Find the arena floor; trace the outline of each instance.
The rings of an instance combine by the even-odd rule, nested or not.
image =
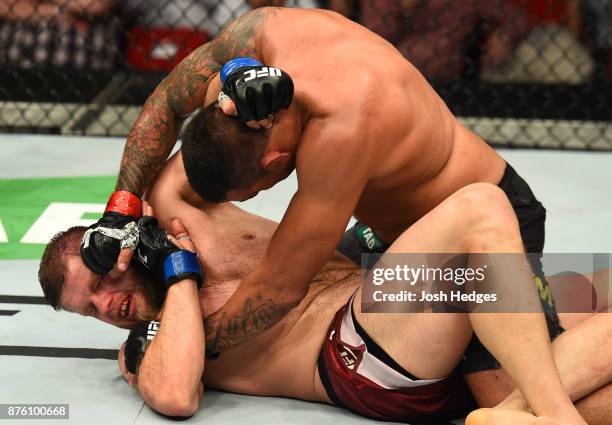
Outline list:
[[[124,383],[114,360],[109,360],[127,336],[127,331],[73,314],[55,312],[41,301],[42,294],[36,278],[38,261],[46,240],[58,230],[79,223],[91,223],[102,210],[115,181],[124,139],[60,137],[54,136],[0,135],[0,298],[0,375],[0,403],[66,403],[70,405],[70,422],[78,424],[155,424],[169,422],[144,405],[137,393]],[[546,252],[612,252],[612,153],[596,152],[525,150],[501,150],[500,152],[531,185],[533,190],[548,210]],[[287,399],[242,396],[228,393],[206,392],[199,412],[186,423],[335,424],[375,423],[337,408]],[[293,177],[242,205],[247,210],[279,221],[295,187],[296,181]],[[32,420],[13,420],[11,424],[32,423]],[[37,420],[36,424],[44,424],[48,420]]]

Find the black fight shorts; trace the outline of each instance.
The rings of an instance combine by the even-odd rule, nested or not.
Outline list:
[[[506,164],[504,174],[498,186],[504,191],[511,203],[519,222],[521,236],[527,253],[541,254],[544,247],[546,210],[534,195],[529,186],[510,165]],[[362,223],[358,223],[346,232],[340,244],[336,249],[356,263],[361,265],[361,253],[384,253],[390,245],[380,239],[369,226]],[[548,327],[549,334],[552,340],[563,332],[559,320],[550,288],[544,276],[541,260],[541,255],[529,258],[534,276],[534,283],[537,287]],[[464,374],[500,368],[500,364],[486,349],[474,334],[459,366],[459,370]],[[374,266],[376,259],[371,257],[367,264],[362,265],[368,269]]]

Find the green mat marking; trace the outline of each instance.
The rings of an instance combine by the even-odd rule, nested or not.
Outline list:
[[[116,181],[116,176],[96,177],[46,178],[0,180],[0,219],[10,242],[0,243],[0,260],[13,259],[39,259],[44,249],[44,244],[27,244],[19,242],[49,204],[53,202],[98,203],[105,203],[112,192]],[[84,213],[83,218],[95,219],[100,215],[95,213]]]

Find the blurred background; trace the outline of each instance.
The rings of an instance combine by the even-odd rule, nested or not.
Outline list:
[[[459,118],[491,144],[528,182],[548,210],[546,252],[612,252],[612,81],[611,44],[612,0],[69,0],[0,0],[0,359],[0,372],[9,385],[0,385],[0,402],[69,403],[72,423],[137,425],[166,422],[144,406],[136,392],[124,385],[113,359],[127,332],[87,317],[55,312],[45,304],[37,277],[38,263],[46,242],[58,231],[73,225],[89,225],[99,218],[114,187],[125,139],[146,98],[161,80],[182,58],[217,34],[229,21],[253,8],[267,5],[332,9],[360,23],[393,43],[426,77]],[[213,393],[203,398],[206,414],[189,422],[234,423],[248,417],[256,424],[371,423],[346,412],[326,406],[290,400]],[[296,174],[240,206],[249,211],[279,221],[297,187]]]
[[[253,8],[270,5],[289,7],[316,7],[334,10],[360,23],[388,40],[426,76],[454,113],[493,145],[545,148],[612,150],[612,69],[611,58],[612,0],[211,0],[0,0],[0,132],[76,135],[126,136],[147,96],[174,65],[200,45],[211,39],[231,20]]]

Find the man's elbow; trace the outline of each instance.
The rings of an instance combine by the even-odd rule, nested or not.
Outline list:
[[[179,392],[166,392],[164,395],[157,394],[152,397],[143,397],[148,405],[157,412],[163,415],[171,417],[190,417],[194,415],[198,409],[201,398],[201,395],[197,393],[187,394],[182,394]]]
[[[183,387],[185,386],[167,385],[157,386],[145,385],[139,386],[139,391],[144,401],[150,408],[163,415],[173,417],[188,417],[193,416],[198,409],[204,390],[203,382],[199,382],[198,387],[194,389]]]

